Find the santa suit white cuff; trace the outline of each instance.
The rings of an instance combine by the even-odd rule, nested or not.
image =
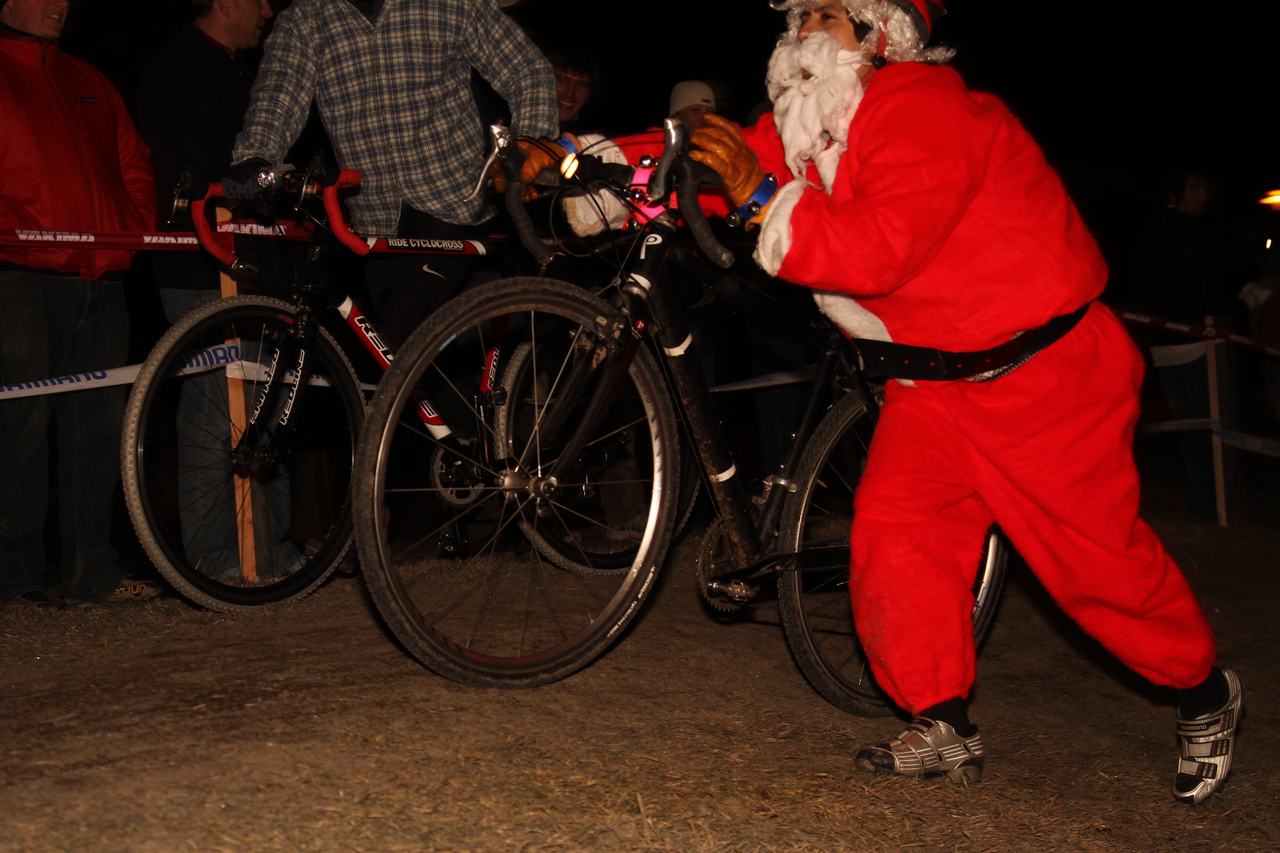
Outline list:
[[[795,179],[779,188],[766,212],[765,218],[761,226],[754,257],[759,266],[770,275],[776,275],[792,245],[791,218],[794,210],[807,186],[803,179]]]

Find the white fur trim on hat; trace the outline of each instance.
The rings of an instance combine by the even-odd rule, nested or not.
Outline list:
[[[917,61],[940,63],[946,62],[954,56],[954,50],[944,47],[927,48],[909,14],[888,0],[841,0],[850,18],[872,27],[875,33],[864,41],[863,48],[869,57],[875,54],[879,32],[885,35],[885,59],[894,62]],[[801,12],[815,0],[769,0],[774,9],[787,11],[788,34],[794,35],[799,29]]]

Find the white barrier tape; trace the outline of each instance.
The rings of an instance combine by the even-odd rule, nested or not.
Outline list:
[[[1208,418],[1197,418],[1165,421],[1139,424],[1137,432],[1150,434],[1183,432],[1205,430],[1213,430],[1213,421]]]
[[[1273,347],[1239,334],[1225,331],[1209,326],[1185,324],[1127,311],[1117,311],[1118,316],[1125,322],[1135,325],[1172,332],[1192,338],[1221,339],[1257,351],[1274,358],[1280,358],[1280,348]]]
[[[94,370],[69,375],[0,386],[0,400],[40,396],[132,384],[140,371],[141,364],[134,364],[106,370]],[[184,366],[177,371],[177,375],[197,375],[225,366],[230,377],[253,382],[266,381],[266,366],[257,362],[242,361],[239,346],[235,344],[225,344],[207,348],[189,358]],[[313,375],[307,383],[318,387],[328,387],[332,384],[326,379]],[[370,394],[377,387],[370,383],[361,383],[361,389]],[[290,371],[285,374],[285,382],[292,382],[294,373]]]
[[[1280,440],[1273,439],[1225,430],[1223,430],[1221,436],[1223,443],[1245,450],[1273,457],[1280,458]]]
[[[150,250],[196,252],[203,250],[196,235],[186,231],[140,232],[109,231],[95,232],[0,228],[0,248],[124,251]],[[462,256],[482,256],[490,254],[489,243],[504,243],[502,235],[492,235],[485,241],[470,239],[437,239],[403,238],[391,236],[368,236],[363,239],[373,252],[380,253]],[[309,223],[288,221],[273,223],[233,220],[217,224],[215,229],[218,233],[282,239],[298,242],[310,241],[313,237],[313,228]]]

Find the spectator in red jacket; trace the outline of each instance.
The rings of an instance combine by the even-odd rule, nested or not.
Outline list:
[[[788,13],[788,28],[770,62],[768,80],[775,111],[746,132],[716,117],[693,137],[696,158],[717,171],[744,218],[761,221],[756,257],[765,271],[821,292],[820,305],[855,339],[865,359],[893,364],[881,415],[855,500],[850,589],[858,634],[877,682],[914,720],[900,736],[857,751],[858,764],[868,770],[973,782],[980,778],[986,749],[966,710],[975,675],[971,583],[988,526],[998,523],[1063,610],[1131,669],[1158,684],[1178,689],[1180,757],[1172,793],[1179,801],[1196,804],[1216,791],[1227,776],[1243,696],[1237,676],[1214,665],[1216,650],[1209,628],[1179,569],[1138,513],[1138,479],[1130,451],[1143,363],[1116,316],[1095,300],[1106,282],[1106,265],[1059,179],[1019,122],[997,98],[970,90],[945,63],[949,52],[926,46],[942,0],[776,0]]]
[[[62,53],[55,44],[67,17],[68,0],[6,0],[0,8],[0,227],[68,231],[141,230],[153,227],[154,189],[148,155],[111,84],[87,63]],[[42,543],[49,488],[47,427],[52,414],[57,424],[62,596],[69,604],[154,596],[158,587],[123,580],[109,537],[114,493],[118,480],[118,439],[126,389],[116,387],[0,400],[0,602],[47,603],[43,587],[45,557]],[[127,356],[128,320],[119,274],[132,262],[129,251],[94,251],[76,246],[63,249],[2,249],[0,259],[0,388],[51,377],[78,375],[83,378],[124,363]]]

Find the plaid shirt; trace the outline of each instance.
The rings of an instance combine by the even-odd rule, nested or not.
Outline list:
[[[233,154],[233,163],[255,156],[279,163],[303,128],[313,97],[341,165],[363,171],[364,185],[351,198],[353,225],[364,234],[394,234],[402,202],[451,223],[475,224],[493,212],[485,197],[465,199],[479,177],[488,145],[469,82],[473,66],[511,106],[515,134],[554,137],[558,134],[553,76],[548,62],[493,0],[386,0],[374,25],[348,0],[296,0],[276,21]]]

